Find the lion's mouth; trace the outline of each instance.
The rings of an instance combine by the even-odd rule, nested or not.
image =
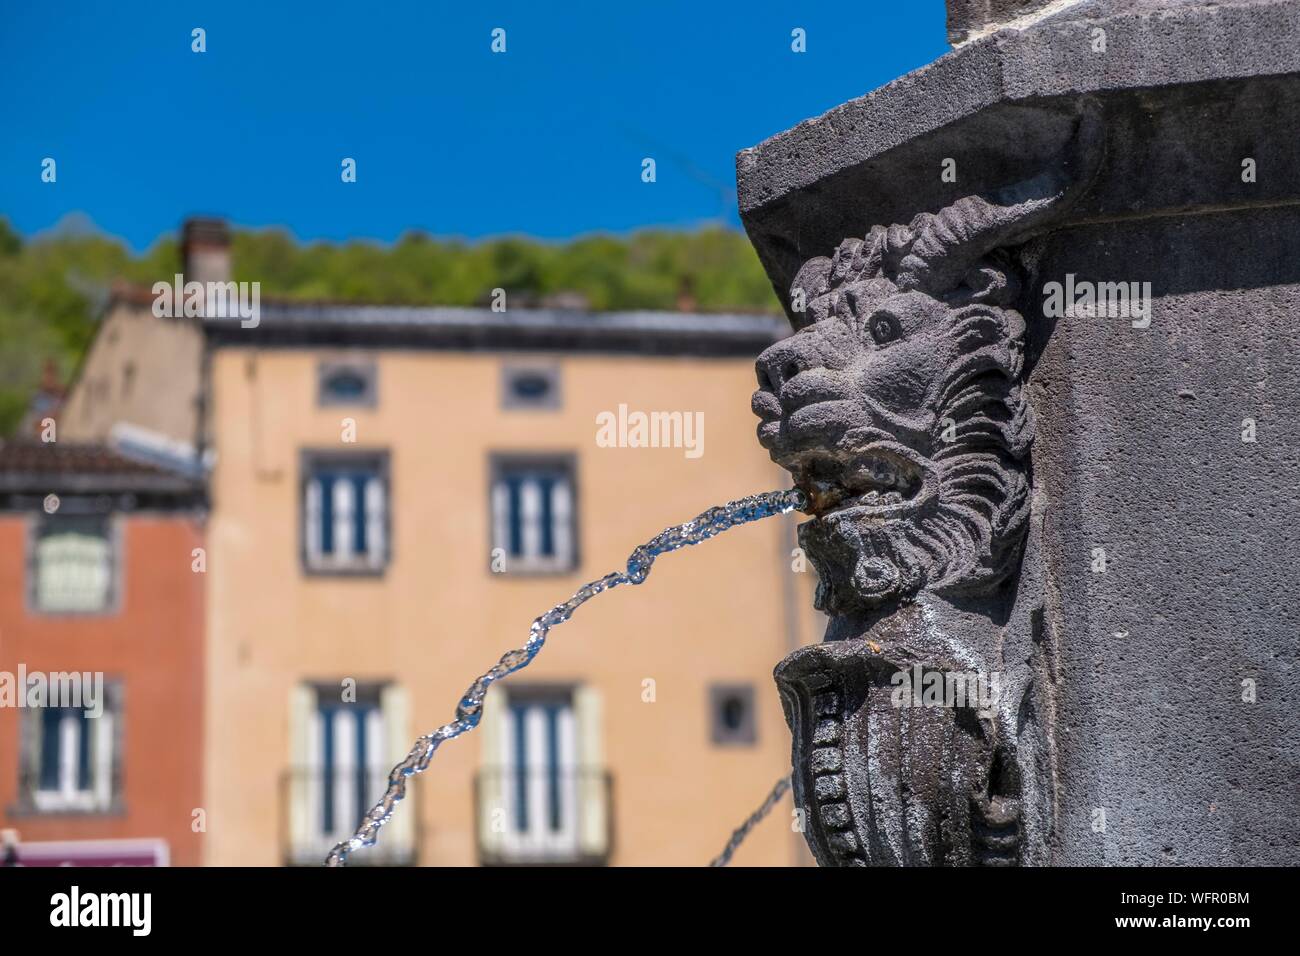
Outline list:
[[[889,443],[848,451],[829,449],[811,449],[790,454],[778,462],[795,477],[795,483],[809,498],[808,512],[819,518],[853,515],[880,518],[898,517],[912,512],[926,496],[928,470],[919,456],[902,446]]]

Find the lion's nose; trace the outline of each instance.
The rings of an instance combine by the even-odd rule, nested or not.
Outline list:
[[[771,346],[760,355],[756,362],[756,370],[760,390],[767,391],[777,394],[786,383],[815,364],[816,356],[809,351],[806,336],[796,335]]]

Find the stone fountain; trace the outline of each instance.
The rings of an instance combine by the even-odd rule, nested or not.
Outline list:
[[[737,163],[742,219],[797,333],[758,358],[758,438],[811,502],[799,539],[819,577],[817,602],[830,618],[824,642],[794,651],[775,671],[793,741],[794,789],[811,849],[822,865],[1284,864],[1300,860],[1300,718],[1297,659],[1300,642],[1300,334],[1300,0],[948,0],[951,53],[929,66],[741,153]]]

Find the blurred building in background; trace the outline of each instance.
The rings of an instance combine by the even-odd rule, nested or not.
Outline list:
[[[13,861],[24,863],[102,862],[198,864],[201,860],[202,804],[204,578],[194,569],[203,562],[203,487],[198,481],[121,456],[104,446],[26,441],[0,446],[0,661],[0,829],[7,830]]]
[[[201,324],[195,317],[157,315],[154,306],[157,297],[150,287],[115,284],[87,353],[64,400],[59,418],[60,438],[78,441],[111,441],[115,429],[130,428],[159,442],[174,442],[177,461],[194,455],[192,444],[200,432],[203,338]],[[182,234],[182,251],[186,278],[204,282],[229,279],[229,233],[223,221],[193,218],[185,224]]]
[[[783,319],[764,316],[528,309],[387,307],[261,301],[257,322],[217,316],[159,318],[149,289],[118,287],[59,418],[60,440],[99,441],[188,480],[204,475],[210,510],[206,542],[205,588],[203,672],[203,800],[206,822],[203,859],[210,864],[318,864],[333,844],[349,835],[417,736],[448,722],[466,685],[508,649],[524,644],[531,620],[587,582],[623,565],[631,547],[713,505],[788,483],[757,447],[749,404],[755,355],[787,330]],[[700,548],[660,559],[645,586],[618,590],[580,609],[529,668],[492,689],[478,732],[444,746],[373,848],[356,853],[354,863],[695,865],[707,862],[789,767],[788,741],[770,670],[794,645],[820,637],[788,517],[736,530]],[[185,228],[186,280],[224,282],[230,278],[227,233],[220,221],[196,220]],[[736,862],[786,866],[806,857],[786,804],[745,844]],[[667,447],[635,447],[639,414],[661,413]],[[160,753],[152,774],[169,773]]]

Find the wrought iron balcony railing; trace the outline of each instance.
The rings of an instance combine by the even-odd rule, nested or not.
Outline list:
[[[363,815],[381,797],[387,782],[387,771],[350,769],[336,770],[312,768],[286,771],[282,777],[282,855],[286,865],[320,865],[335,844],[352,836]],[[349,860],[358,865],[413,865],[418,861],[419,841],[418,815],[408,806],[385,827],[383,840]],[[408,790],[408,801],[414,799]]]
[[[479,860],[482,865],[605,865],[613,851],[613,783],[611,775],[602,768],[556,768],[518,770],[510,768],[484,768],[475,777],[475,798]]]

